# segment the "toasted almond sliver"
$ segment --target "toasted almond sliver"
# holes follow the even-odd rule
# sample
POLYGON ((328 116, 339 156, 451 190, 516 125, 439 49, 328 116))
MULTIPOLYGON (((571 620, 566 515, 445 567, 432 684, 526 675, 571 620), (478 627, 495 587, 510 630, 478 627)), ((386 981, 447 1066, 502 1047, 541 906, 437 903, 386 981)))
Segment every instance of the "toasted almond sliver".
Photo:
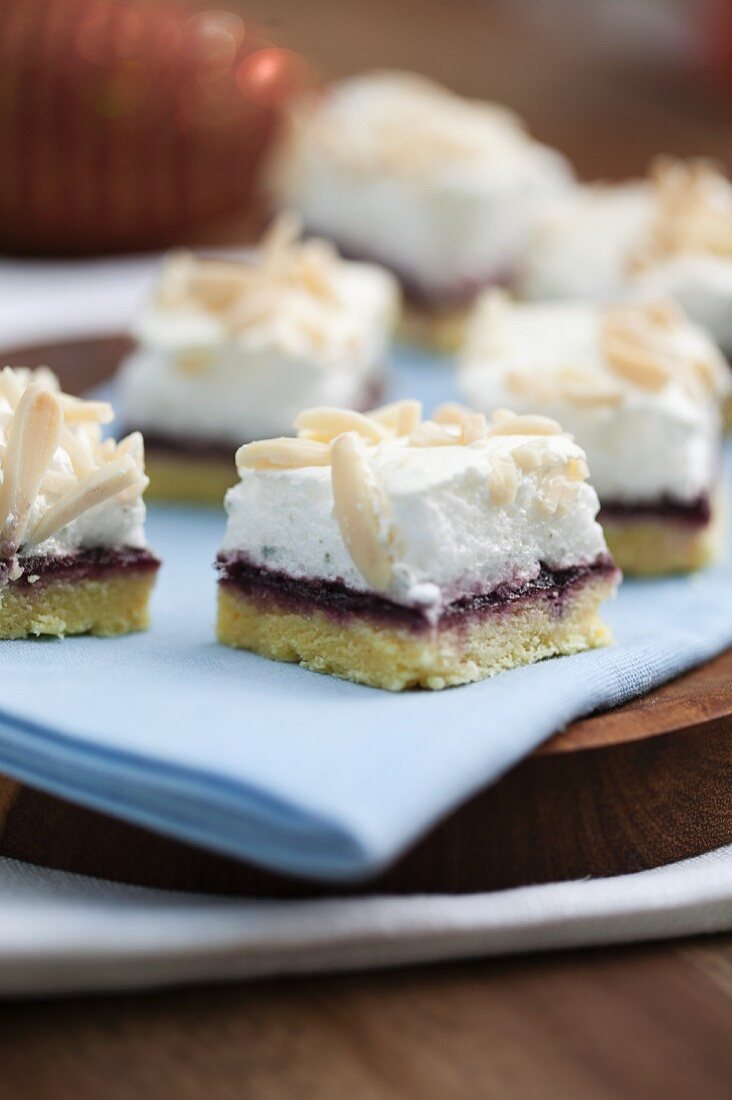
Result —
POLYGON ((312 466, 325 466, 330 464, 331 450, 328 444, 312 440, 287 437, 282 437, 248 443, 239 448, 236 453, 236 464, 239 469, 251 468, 256 469, 275 469, 298 468, 312 466))
POLYGON ((398 436, 410 436, 421 422, 422 418, 422 403, 416 400, 401 400, 382 406, 371 411, 367 414, 369 418, 373 419, 385 427, 394 431, 398 436))
POLYGON ((77 483, 77 477, 72 473, 63 471, 48 469, 40 485, 39 490, 46 495, 58 496, 67 492, 77 483))
POLYGON ((23 385, 18 377, 19 372, 6 365, 0 372, 0 396, 4 397, 13 410, 20 399, 23 392, 23 385))
POLYGON ((506 372, 505 379, 506 385, 510 391, 518 397, 524 398, 537 396, 537 392, 539 388, 537 379, 535 376, 523 371, 513 369, 506 372))
POLYGON ((61 431, 60 444, 62 448, 66 450, 72 464, 74 471, 79 478, 84 477, 94 469, 94 462, 89 451, 84 445, 81 438, 68 426, 64 424, 61 431))
POLYGON ((114 412, 112 406, 108 402, 84 400, 71 395, 61 394, 58 395, 64 414, 64 423, 69 424, 74 424, 90 422, 104 424, 110 423, 114 418, 114 412))
POLYGON ((581 482, 587 480, 589 476, 589 468, 585 459, 579 456, 575 456, 568 459, 566 467, 566 475, 569 480, 575 482, 581 482))
POLYGON ((493 414, 490 429, 490 435, 554 435, 563 434, 563 430, 557 421, 548 417, 533 414, 519 415, 505 409, 498 409, 493 414))
POLYGON ((449 402, 441 405, 433 412, 431 419, 436 423, 442 425, 449 425, 449 424, 461 426, 466 417, 472 415, 472 410, 462 404, 455 402, 449 402))
POLYGON ((536 498, 536 507, 540 512, 549 517, 566 515, 572 506, 578 487, 577 482, 571 482, 561 475, 557 475, 550 478, 543 484, 539 493, 536 498))
POLYGON ((4 480, 0 492, 0 527, 3 544, 14 549, 22 544, 32 507, 42 482, 59 444, 63 415, 57 396, 41 384, 31 384, 21 395, 10 425, 3 465, 4 480))
POLYGON ((469 413, 462 422, 461 429, 460 442, 464 445, 468 445, 486 437, 488 429, 486 418, 483 413, 469 413))
POLYGON ((587 383, 578 380, 572 381, 558 379, 558 390, 563 400, 578 407, 589 408, 617 407, 622 401, 623 395, 620 387, 609 383, 605 384, 594 381, 587 383))
POLYGON ((361 438, 353 432, 339 436, 332 446, 332 468, 331 473, 335 515, 343 540, 356 567, 370 586, 379 591, 386 590, 390 584, 393 570, 385 539, 381 534, 379 517, 388 514, 388 503, 375 478, 367 460, 361 438))
POLYGON ((425 420, 415 428, 410 437, 409 441, 412 446, 421 447, 453 446, 459 445, 461 441, 459 432, 450 431, 448 425, 441 425, 431 420, 425 420))
POLYGON ((347 432, 355 432, 370 442, 376 443, 388 438, 389 432, 383 425, 363 414, 350 410, 327 406, 320 406, 302 411, 295 420, 294 427, 303 438, 325 442, 329 442, 347 432))
POLYGON ((213 360, 213 356, 211 350, 207 349, 198 349, 179 353, 176 358, 175 363, 176 369, 182 374, 186 376, 193 376, 203 374, 210 368, 213 360))
POLYGON ((651 350, 620 336, 607 335, 603 343, 603 351, 606 359, 612 370, 619 376, 646 390, 657 392, 666 385, 670 377, 670 372, 660 355, 651 350))
POLYGON ((74 487, 47 510, 28 534, 27 544, 37 544, 43 542, 85 512, 135 485, 139 485, 140 491, 147 486, 147 478, 141 478, 138 466, 130 455, 109 463, 91 472, 79 481, 74 487))
POLYGON ((678 305, 672 299, 659 299, 645 303, 642 307, 644 314, 650 322, 660 328, 671 329, 680 326, 684 321, 684 314, 678 305))
POLYGON ((545 449, 539 441, 532 441, 523 444, 513 449, 511 453, 512 457, 519 469, 526 473, 539 468, 546 464, 546 456, 545 449))
POLYGON ((519 469, 511 456, 497 456, 491 466, 489 477, 489 485, 492 503, 497 507, 511 505, 516 498, 521 479, 519 469))
POLYGON ((130 433, 118 442, 116 446, 116 454, 118 458, 130 454, 137 464, 141 472, 144 472, 144 439, 140 431, 135 431, 130 433))
POLYGON ((246 264, 214 260, 205 260, 195 263, 189 274, 187 288, 190 295, 206 309, 214 313, 223 313, 230 309, 239 297, 247 291, 251 281, 251 277, 246 264))
POLYGON ((260 249, 262 265, 265 269, 274 273, 286 263, 302 232, 302 218, 295 210, 282 210, 270 225, 261 240, 260 249))

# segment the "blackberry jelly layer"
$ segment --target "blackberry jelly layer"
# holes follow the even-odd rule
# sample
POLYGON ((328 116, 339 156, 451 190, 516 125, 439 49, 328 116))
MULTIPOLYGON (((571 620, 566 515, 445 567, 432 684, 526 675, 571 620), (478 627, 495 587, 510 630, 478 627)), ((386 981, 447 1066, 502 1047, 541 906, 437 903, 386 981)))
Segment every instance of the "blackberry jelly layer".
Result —
MULTIPOLYGON (((221 585, 240 591, 250 599, 304 614, 312 607, 338 618, 366 618, 418 630, 430 628, 435 624, 422 609, 399 604, 372 592, 354 590, 339 581, 301 578, 253 564, 242 555, 221 553, 216 562, 221 585)), ((490 591, 461 596, 445 605, 437 623, 453 627, 462 618, 510 610, 535 599, 551 605, 560 616, 572 594, 590 580, 602 577, 612 580, 619 573, 611 557, 602 556, 592 563, 580 564, 562 569, 553 569, 543 564, 536 578, 515 585, 504 583, 490 591)))

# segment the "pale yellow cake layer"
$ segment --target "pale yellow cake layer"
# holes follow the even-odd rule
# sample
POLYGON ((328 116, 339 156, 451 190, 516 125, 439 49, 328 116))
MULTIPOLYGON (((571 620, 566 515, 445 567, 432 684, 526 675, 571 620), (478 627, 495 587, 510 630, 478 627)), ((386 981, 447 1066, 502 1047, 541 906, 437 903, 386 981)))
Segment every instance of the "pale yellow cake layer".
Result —
POLYGON ((470 311, 467 306, 438 310, 430 310, 410 305, 404 308, 399 327, 399 337, 406 342, 425 348, 448 354, 456 352, 462 346, 467 319, 470 311))
POLYGON ((712 522, 701 527, 653 517, 639 519, 617 519, 600 517, 610 551, 620 569, 628 575, 658 575, 692 571, 706 567, 719 559, 723 547, 724 509, 719 503, 714 505, 712 522))
POLYGON ((17 639, 35 635, 68 635, 89 633, 102 636, 118 635, 146 629, 149 624, 149 597, 155 581, 155 574, 153 570, 125 575, 119 574, 106 578, 75 581, 46 581, 31 585, 8 584, 0 589, 0 639, 17 639))
POLYGON ((732 432, 732 395, 731 397, 727 397, 723 405, 723 421, 725 430, 732 432))
POLYGON ((613 592, 613 583, 605 578, 587 580, 573 592, 566 592, 561 613, 546 600, 461 620, 456 626, 419 632, 361 617, 340 618, 311 606, 304 614, 253 599, 230 585, 219 586, 218 640, 227 645, 247 649, 276 660, 298 663, 311 670, 394 691, 415 687, 440 689, 486 678, 508 669, 558 655, 566 655, 609 644, 610 634, 598 615, 600 604, 613 592))
POLYGON ((147 452, 145 464, 146 473, 151 483, 146 491, 146 499, 188 502, 221 506, 226 490, 237 482, 237 474, 234 459, 234 447, 232 447, 231 462, 212 459, 158 454, 154 450, 147 452))

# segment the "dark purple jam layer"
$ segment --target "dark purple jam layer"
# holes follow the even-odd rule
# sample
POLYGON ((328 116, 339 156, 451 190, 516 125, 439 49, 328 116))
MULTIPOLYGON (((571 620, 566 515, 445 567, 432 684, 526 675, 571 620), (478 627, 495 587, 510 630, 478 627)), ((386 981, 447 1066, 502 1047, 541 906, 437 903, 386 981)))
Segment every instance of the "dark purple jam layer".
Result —
MULTIPOLYGON (((302 614, 313 608, 330 613, 337 617, 366 617, 419 629, 430 625, 423 610, 404 606, 372 593, 355 591, 339 581, 307 580, 252 564, 238 554, 220 554, 216 563, 222 584, 229 585, 261 603, 287 607, 302 614)), ((550 602, 561 615, 566 600, 579 586, 594 578, 616 576, 617 570, 610 557, 602 557, 592 563, 555 571, 542 565, 539 577, 519 585, 502 584, 490 592, 462 597, 447 605, 440 617, 440 625, 453 625, 465 616, 511 609, 522 602, 538 598, 550 602)))
MULTIPOLYGON (((12 583, 19 586, 35 586, 52 581, 76 582, 92 579, 100 579, 114 574, 128 572, 153 572, 159 568, 160 562, 149 550, 128 548, 114 549, 104 549, 81 550, 60 557, 46 556, 24 556, 18 559, 24 571, 20 578, 12 583), (37 581, 30 583, 29 576, 38 577, 37 581)), ((6 560, 0 562, 0 583, 7 583, 12 563, 6 560)))
POLYGON ((668 496, 663 496, 652 502, 635 505, 624 502, 603 500, 599 519, 602 524, 603 519, 622 520, 630 520, 646 518, 685 523, 696 526, 705 526, 711 521, 712 511, 710 496, 705 493, 691 501, 683 502, 668 496))

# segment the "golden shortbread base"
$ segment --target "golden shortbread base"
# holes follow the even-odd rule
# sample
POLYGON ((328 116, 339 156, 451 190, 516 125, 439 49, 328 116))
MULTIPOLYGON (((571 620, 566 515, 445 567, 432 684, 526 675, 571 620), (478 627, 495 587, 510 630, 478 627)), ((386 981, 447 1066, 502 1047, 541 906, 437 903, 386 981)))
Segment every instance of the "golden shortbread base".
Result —
POLYGON ((155 570, 147 570, 115 575, 106 578, 63 581, 43 580, 34 585, 10 583, 0 589, 0 639, 17 639, 35 635, 71 635, 88 633, 100 636, 113 636, 146 629, 149 624, 148 602, 155 580, 155 570))
POLYGON ((723 403, 722 412, 724 429, 729 432, 732 432, 732 396, 728 396, 723 403))
POLYGON ((470 311, 470 306, 463 306, 431 310, 407 304, 403 311, 398 331, 398 335, 401 340, 419 347, 447 354, 455 353, 462 346, 466 324, 470 311))
POLYGON ((150 483, 145 497, 150 500, 165 500, 173 502, 189 502, 221 506, 226 491, 238 481, 234 458, 234 447, 232 447, 231 460, 227 461, 215 459, 158 453, 153 449, 146 454, 145 467, 150 483))
POLYGON ((618 567, 629 575, 659 575, 698 570, 717 561, 723 548, 724 508, 715 503, 711 522, 700 527, 666 519, 646 518, 607 518, 601 515, 600 519, 609 549, 618 567))
POLYGON ((217 635, 220 643, 247 649, 272 659, 297 663, 311 670, 394 691, 415 687, 438 689, 483 679, 508 669, 558 655, 566 655, 608 644, 612 637, 598 616, 599 605, 614 591, 615 581, 606 577, 586 579, 575 591, 566 591, 562 610, 540 598, 508 610, 467 617, 453 625, 432 630, 417 631, 358 616, 340 618, 311 605, 302 613, 253 598, 226 582, 219 586, 217 635))

